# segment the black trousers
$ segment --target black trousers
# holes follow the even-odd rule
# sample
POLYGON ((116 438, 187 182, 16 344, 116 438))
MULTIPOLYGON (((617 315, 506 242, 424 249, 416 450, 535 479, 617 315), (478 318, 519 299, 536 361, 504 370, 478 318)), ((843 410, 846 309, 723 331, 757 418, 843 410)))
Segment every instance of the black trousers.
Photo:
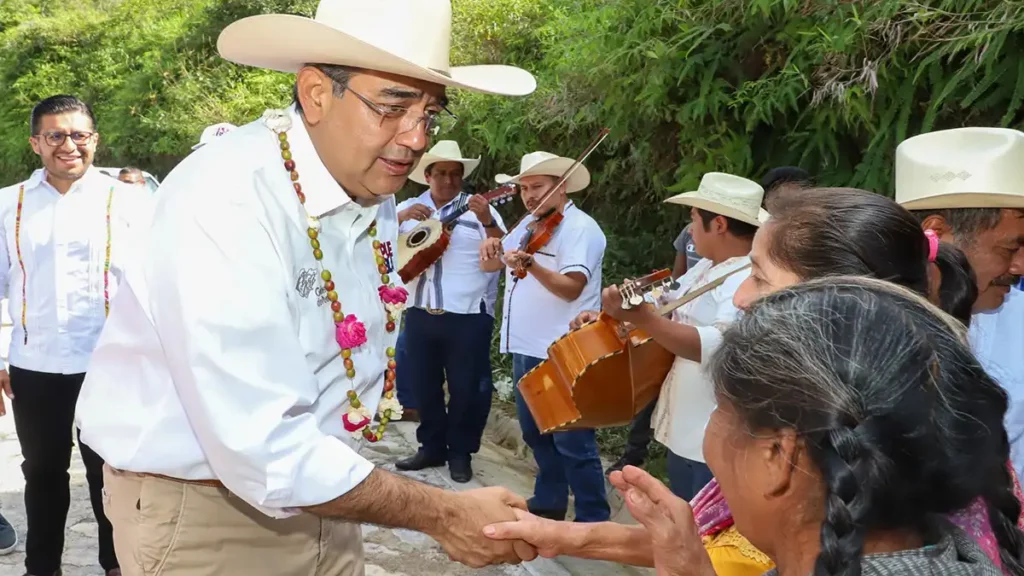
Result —
MULTIPOLYGON (((25 500, 28 529, 26 539, 26 571, 33 575, 48 576, 60 569, 64 545, 65 527, 70 504, 70 465, 72 450, 75 408, 85 374, 64 375, 30 371, 11 366, 10 373, 15 424, 24 460, 22 468, 26 483, 25 500)), ((85 466, 92 507, 99 527, 99 563, 105 571, 119 567, 114 551, 112 528, 103 511, 103 462, 100 456, 82 442, 78 433, 78 442, 85 466)))
POLYGON ((653 431, 651 427, 652 416, 657 403, 657 397, 650 404, 637 414, 631 424, 627 439, 626 447, 624 451, 623 458, 635 465, 640 465, 645 461, 648 453, 648 447, 653 437, 653 431))

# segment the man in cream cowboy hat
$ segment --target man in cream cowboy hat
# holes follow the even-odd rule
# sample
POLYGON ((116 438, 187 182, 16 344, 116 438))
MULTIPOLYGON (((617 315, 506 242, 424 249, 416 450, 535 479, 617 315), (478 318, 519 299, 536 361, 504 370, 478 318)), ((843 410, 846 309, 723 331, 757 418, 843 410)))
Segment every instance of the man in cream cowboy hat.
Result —
POLYGON ((1021 353, 1024 343, 1024 294, 1011 288, 1024 271, 1024 152, 1024 133, 1012 129, 971 127, 934 132, 910 138, 899 145, 896 156, 896 200, 919 218, 924 228, 935 230, 943 241, 952 242, 965 252, 976 275, 979 291, 975 304, 970 333, 972 347, 983 366, 1010 394, 1010 407, 1005 418, 1014 467, 1024 473, 1024 364, 1021 353))
POLYGON ((510 507, 526 503, 503 488, 451 493, 384 471, 359 455, 360 442, 378 442, 402 410, 393 395, 397 322, 408 293, 395 283, 394 254, 399 222, 394 198, 449 113, 446 86, 514 96, 531 92, 536 85, 530 73, 506 66, 449 67, 451 8, 449 0, 391 0, 386 7, 360 0, 322 0, 314 20, 278 14, 245 18, 225 28, 217 43, 222 56, 233 62, 293 73, 295 102, 290 109, 267 111, 261 120, 239 128, 191 154, 167 177, 140 265, 129 270, 96 351, 78 408, 83 438, 107 461, 107 507, 125 575, 265 574, 307 576, 363 574, 360 522, 425 531, 455 559, 474 566, 533 556, 526 546, 499 548, 484 539, 480 528, 498 518, 514 518, 510 507))
POLYGON ((484 272, 479 268, 478 247, 485 238, 503 236, 504 226, 498 213, 483 197, 463 193, 463 179, 479 165, 479 159, 464 158, 457 142, 446 140, 438 143, 424 156, 410 177, 415 182, 428 185, 429 190, 398 205, 402 233, 411 232, 422 218, 435 214, 438 219, 451 222, 450 244, 438 261, 409 283, 412 301, 406 316, 398 348, 401 359, 398 383, 402 394, 415 396, 420 422, 417 432, 420 447, 415 456, 396 462, 399 470, 418 470, 447 464, 453 481, 465 484, 472 478, 471 458, 479 449, 491 402, 489 352, 494 320, 494 302, 489 300, 488 288, 497 280, 498 272, 484 272), (449 399, 446 405, 444 386, 447 381, 449 399))
MULTIPOLYGON (((667 297, 675 299, 709 285, 714 287, 677 309, 670 318, 658 315, 652 306, 644 305, 628 310, 622 309, 622 298, 616 287, 604 290, 602 309, 611 316, 632 324, 652 335, 654 339, 678 357, 662 388, 652 419, 655 438, 669 449, 668 471, 672 492, 689 501, 712 477, 703 459, 702 446, 705 424, 715 406, 711 383, 702 366, 720 342, 724 330, 738 315, 732 298, 749 274, 752 239, 760 225, 768 219, 768 214, 761 208, 764 191, 756 182, 730 174, 709 173, 704 175, 697 190, 671 197, 666 202, 690 207, 691 229, 696 250, 704 258, 677 280, 679 287, 667 297)), ((596 318, 596 312, 588 312, 576 320, 576 325, 596 318)))
POLYGON ((219 123, 206 127, 203 131, 200 137, 200 141, 192 147, 193 151, 198 149, 212 142, 217 138, 226 134, 237 128, 235 125, 228 123, 219 123))
POLYGON ((899 145, 896 154, 896 201, 916 215, 925 229, 935 230, 941 240, 954 243, 965 252, 977 276, 979 295, 973 311, 980 312, 998 308, 1024 269, 1024 251, 1018 250, 1024 240, 1024 133, 1012 129, 970 127, 928 133, 910 138, 899 145))
MULTIPOLYGON (((515 183, 520 188, 522 200, 531 213, 504 240, 489 237, 481 246, 481 267, 487 271, 496 271, 508 266, 501 332, 501 352, 512 354, 513 378, 515 382, 547 357, 547 347, 565 333, 568 322, 581 311, 596 308, 600 303, 601 278, 606 239, 598 224, 571 201, 567 195, 584 189, 590 184, 590 173, 580 165, 563 184, 558 185, 562 175, 574 164, 573 160, 545 152, 533 152, 522 157, 520 173, 515 176, 500 175, 495 178, 500 183, 515 183), (563 218, 549 242, 533 255, 520 250, 520 244, 529 224, 554 212, 560 212, 563 218), (525 269, 526 277, 517 280, 512 273, 516 267, 525 269)), ((517 411, 524 439, 533 451, 539 469, 533 497, 527 502, 532 513, 561 520, 567 513, 569 490, 575 495, 575 520, 587 522, 606 521, 610 515, 602 467, 593 430, 576 430, 542 435, 517 389, 517 411)))

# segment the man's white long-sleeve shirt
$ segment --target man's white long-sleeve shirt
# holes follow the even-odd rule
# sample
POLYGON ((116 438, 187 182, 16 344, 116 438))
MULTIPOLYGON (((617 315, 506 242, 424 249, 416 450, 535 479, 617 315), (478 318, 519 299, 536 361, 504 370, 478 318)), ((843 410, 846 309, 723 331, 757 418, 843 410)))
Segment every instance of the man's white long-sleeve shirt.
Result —
POLYGON ((396 246, 398 226, 394 199, 389 197, 375 206, 361 206, 350 199, 323 165, 299 116, 293 110, 289 141, 307 203, 300 205, 282 159, 277 135, 260 122, 249 124, 196 151, 172 172, 161 187, 150 237, 138 267, 131 267, 96 350, 78 406, 84 441, 116 469, 188 479, 218 479, 232 492, 270 516, 283 517, 297 512, 296 508, 327 502, 351 490, 369 475, 373 465, 356 453, 357 441, 343 429, 342 416, 348 406, 347 393, 354 388, 363 404, 374 412, 382 392, 387 348, 394 346, 398 331, 386 333, 384 308, 378 296, 379 277, 373 239, 396 246), (355 380, 349 380, 339 351, 331 309, 307 233, 307 213, 320 219, 323 266, 332 273, 344 314, 354 314, 366 326, 368 342, 354 349, 355 380), (376 239, 367 234, 372 221, 377 225, 376 239))
POLYGON ((125 264, 137 246, 136 236, 149 222, 150 193, 123 184, 91 167, 64 195, 48 183, 45 170, 37 170, 24 182, 0 189, 0 285, 9 301, 9 310, 13 331, 8 361, 13 365, 26 370, 58 374, 84 373, 106 318, 105 291, 112 299, 123 277, 125 264), (19 197, 23 199, 20 222, 18 216, 19 197), (105 274, 108 245, 110 265, 105 274))

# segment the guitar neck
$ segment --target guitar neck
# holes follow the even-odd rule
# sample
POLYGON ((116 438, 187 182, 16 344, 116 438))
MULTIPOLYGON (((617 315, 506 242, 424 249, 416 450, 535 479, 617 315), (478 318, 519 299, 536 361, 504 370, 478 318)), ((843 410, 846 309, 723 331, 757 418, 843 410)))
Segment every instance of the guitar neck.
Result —
POLYGON ((665 316, 669 314, 691 301, 723 284, 729 277, 737 273, 750 268, 750 264, 749 264, 733 270, 702 286, 694 290, 690 291, 673 301, 668 303, 657 310, 658 315, 665 316))

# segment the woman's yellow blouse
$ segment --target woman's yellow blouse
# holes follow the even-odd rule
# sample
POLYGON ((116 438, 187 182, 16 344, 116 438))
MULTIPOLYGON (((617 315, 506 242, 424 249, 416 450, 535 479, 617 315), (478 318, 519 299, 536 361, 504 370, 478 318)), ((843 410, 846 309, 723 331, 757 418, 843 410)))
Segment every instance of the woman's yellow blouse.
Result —
POLYGON ((724 531, 703 539, 704 546, 709 555, 717 576, 762 576, 775 566, 768 557, 757 549, 732 526, 724 531))

